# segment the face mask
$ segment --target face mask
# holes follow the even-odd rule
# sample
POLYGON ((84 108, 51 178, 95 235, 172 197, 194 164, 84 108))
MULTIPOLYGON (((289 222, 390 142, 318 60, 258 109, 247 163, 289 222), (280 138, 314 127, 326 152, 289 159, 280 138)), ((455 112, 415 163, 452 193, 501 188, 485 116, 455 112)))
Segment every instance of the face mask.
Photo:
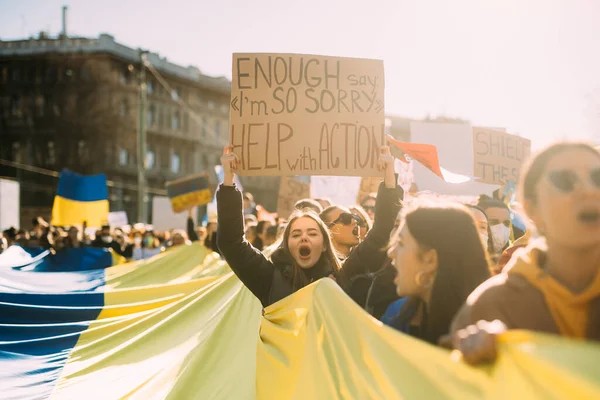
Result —
POLYGON ((154 238, 152 237, 146 237, 144 240, 145 245, 148 246, 152 245, 154 242, 154 238))
POLYGON ((112 241, 112 237, 110 236, 102 236, 102 241, 105 243, 111 243, 112 241))
POLYGON ((502 251, 508 242, 510 238, 510 228, 502 224, 498 224, 491 227, 494 250, 498 252, 502 251))
POLYGON ((480 234, 480 236, 486 249, 487 249, 489 238, 489 236, 488 235, 480 234))
POLYGON ((133 239, 135 245, 140 245, 142 242, 142 238, 140 237, 134 237, 134 241, 133 239))

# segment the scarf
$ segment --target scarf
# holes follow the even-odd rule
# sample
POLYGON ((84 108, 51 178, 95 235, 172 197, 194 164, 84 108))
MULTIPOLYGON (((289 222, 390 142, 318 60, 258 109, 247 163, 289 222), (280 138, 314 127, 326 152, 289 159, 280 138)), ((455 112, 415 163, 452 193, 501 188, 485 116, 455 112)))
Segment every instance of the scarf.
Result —
POLYGON ((544 297, 553 318, 563 336, 586 339, 588 328, 590 305, 594 299, 600 297, 600 273, 597 273, 592 283, 581 293, 573 293, 547 273, 538 264, 543 251, 539 247, 531 246, 514 257, 508 270, 508 274, 518 274, 525 278, 531 285, 540 290, 544 297))

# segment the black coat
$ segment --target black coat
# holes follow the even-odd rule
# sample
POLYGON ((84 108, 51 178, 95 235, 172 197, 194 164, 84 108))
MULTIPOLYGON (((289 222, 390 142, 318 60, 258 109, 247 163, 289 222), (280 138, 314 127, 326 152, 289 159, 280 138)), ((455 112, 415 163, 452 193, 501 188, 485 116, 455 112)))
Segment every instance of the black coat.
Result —
MULTIPOLYGON (((218 222, 218 245, 221 253, 231 268, 245 285, 260 301, 266 307, 287 296, 294 293, 293 272, 289 258, 282 249, 278 249, 269 259, 261 252, 252 246, 244 237, 244 228, 242 194, 235 186, 221 185, 217 192, 218 222)), ((378 194, 373 228, 363 242, 354 249, 344 263, 342 270, 337 274, 338 282, 351 282, 354 277, 380 269, 386 257, 385 251, 397 214, 400 209, 403 192, 401 188, 388 189, 381 183, 378 194)), ((333 272, 329 266, 317 264, 317 266, 303 271, 310 282, 329 276, 333 272)), ((352 293, 352 286, 342 285, 344 289, 352 293)), ((355 297, 360 298, 360 293, 355 297)))

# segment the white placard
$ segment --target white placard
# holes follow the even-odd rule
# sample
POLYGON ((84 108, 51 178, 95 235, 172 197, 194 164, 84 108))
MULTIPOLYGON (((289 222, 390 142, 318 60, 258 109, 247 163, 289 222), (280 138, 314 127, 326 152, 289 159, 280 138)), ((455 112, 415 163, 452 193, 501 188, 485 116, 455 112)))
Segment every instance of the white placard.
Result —
POLYGON ((0 231, 13 227, 18 228, 20 227, 20 187, 19 183, 11 180, 0 179, 0 231))
MULTIPOLYGON (((156 231, 166 231, 174 229, 180 229, 187 230, 187 223, 188 213, 181 213, 177 214, 173 212, 169 198, 165 196, 154 196, 152 203, 152 225, 156 231)), ((197 210, 196 206, 193 210, 193 218, 196 222, 197 210)))
POLYGON ((109 212, 108 219, 109 225, 112 227, 122 227, 129 224, 127 214, 125 211, 116 211, 114 212, 109 212))

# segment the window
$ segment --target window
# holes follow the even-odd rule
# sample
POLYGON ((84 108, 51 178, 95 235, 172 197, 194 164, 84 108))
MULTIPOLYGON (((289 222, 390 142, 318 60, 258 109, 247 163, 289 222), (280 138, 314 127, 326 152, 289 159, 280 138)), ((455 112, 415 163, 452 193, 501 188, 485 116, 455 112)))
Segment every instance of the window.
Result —
POLYGON ((177 153, 173 151, 171 155, 171 167, 170 165, 171 172, 175 173, 179 173, 180 169, 180 161, 181 163, 180 157, 177 153))
POLYGON ((22 163, 23 161, 23 156, 21 147, 19 142, 13 142, 12 147, 12 160, 18 163, 22 163))
POLYGON ((48 66, 45 70, 44 78, 47 83, 52 83, 56 81, 57 77, 57 71, 56 67, 52 66, 48 66))
POLYGON ((45 113, 45 99, 43 95, 37 95, 36 98, 35 103, 37 111, 37 116, 39 117, 43 117, 45 113))
POLYGON ((11 115, 14 117, 21 117, 23 112, 22 108, 23 106, 22 96, 16 94, 11 97, 11 106, 10 104, 11 111, 11 115))
POLYGON ((206 117, 202 117, 201 128, 201 135, 202 137, 206 137, 207 131, 207 122, 206 117))
POLYGON ((78 142, 78 146, 77 153, 80 161, 86 161, 88 157, 88 149, 84 140, 81 140, 78 142))
POLYGON ((189 116, 188 112, 184 112, 183 117, 183 130, 184 132, 188 132, 189 130, 189 116))
POLYGON ((181 94, 180 89, 176 88, 172 90, 171 96, 173 100, 178 101, 180 100, 181 96, 181 94))
POLYGON ((16 68, 12 69, 12 81, 15 82, 19 82, 21 78, 20 70, 19 68, 16 68))
POLYGON ((55 150, 55 146, 53 141, 48 141, 47 146, 47 164, 50 165, 55 165, 56 161, 55 150))
POLYGON ((179 111, 175 111, 172 116, 171 124, 171 128, 174 130, 179 130, 181 126, 181 118, 180 113, 179 111))
POLYGON ((147 125, 150 126, 154 125, 155 121, 155 116, 156 112, 155 107, 154 105, 150 105, 147 112, 147 125))
POLYGON ((123 67, 120 71, 119 80, 121 84, 126 85, 130 83, 130 73, 128 69, 124 68, 123 67))
POLYGON ((123 99, 119 104, 119 114, 122 118, 123 117, 127 116, 128 112, 128 105, 127 100, 123 99))
POLYGON ((119 164, 123 166, 128 165, 128 151, 125 149, 121 148, 119 151, 119 164))
POLYGON ((208 102, 208 109, 212 110, 215 109, 216 105, 216 103, 214 101, 210 100, 208 102))
POLYGON ((0 83, 4 83, 3 84, 8 82, 8 67, 6 66, 2 66, 0 69, 0 83))
POLYGON ((154 90, 154 85, 152 80, 146 82, 146 90, 148 95, 153 94, 154 90))
POLYGON ((154 168, 155 164, 155 154, 153 151, 149 150, 146 154, 145 164, 145 168, 149 170, 154 168))

